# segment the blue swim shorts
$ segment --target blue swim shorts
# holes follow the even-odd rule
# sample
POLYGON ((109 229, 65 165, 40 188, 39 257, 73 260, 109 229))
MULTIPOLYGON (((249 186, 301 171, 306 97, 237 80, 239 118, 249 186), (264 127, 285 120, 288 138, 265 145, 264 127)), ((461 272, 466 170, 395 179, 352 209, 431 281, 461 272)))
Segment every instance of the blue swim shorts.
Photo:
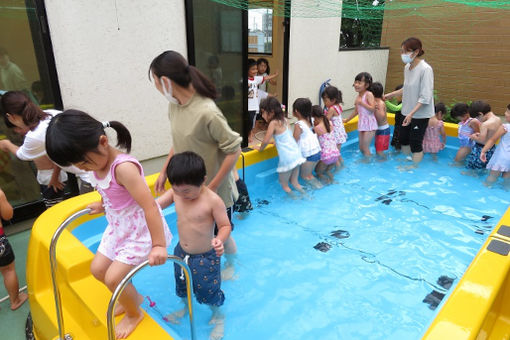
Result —
POLYGON ((320 160, 321 154, 320 152, 316 153, 316 154, 306 157, 306 161, 312 162, 316 162, 320 160))
MULTIPOLYGON (((216 253, 214 249, 202 254, 187 254, 181 247, 179 242, 174 249, 174 254, 184 260, 188 265, 191 271, 193 286, 193 291, 197 300, 199 303, 214 306, 219 306, 223 305, 225 298, 223 291, 221 289, 221 262, 220 257, 216 256, 216 253)), ((176 294, 180 297, 187 297, 185 276, 179 264, 174 264, 174 272, 176 283, 176 294)))

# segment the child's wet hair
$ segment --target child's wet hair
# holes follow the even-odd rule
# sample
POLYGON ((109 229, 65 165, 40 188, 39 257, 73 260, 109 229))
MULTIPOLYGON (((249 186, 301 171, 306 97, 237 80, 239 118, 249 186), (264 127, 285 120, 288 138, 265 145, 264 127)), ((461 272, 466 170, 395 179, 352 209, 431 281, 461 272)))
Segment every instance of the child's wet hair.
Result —
POLYGON ((299 112, 299 114, 311 124, 311 115, 312 105, 311 101, 307 98, 297 98, 294 102, 292 107, 294 112, 295 111, 299 112))
POLYGON ((371 74, 367 72, 362 72, 358 74, 357 74, 355 78, 355 81, 361 81, 365 82, 368 86, 367 87, 367 91, 368 89, 369 91, 373 81, 371 74))
POLYGON ((440 102, 436 104, 435 105, 435 113, 441 112, 443 116, 447 114, 447 109, 444 103, 440 102))
POLYGON ((469 108, 467 104, 465 103, 456 103, 451 109, 450 114, 452 117, 458 119, 458 117, 462 116, 468 113, 469 113, 469 108))
POLYGON ((271 120, 278 120, 282 121, 285 119, 285 115, 282 109, 280 102, 274 97, 268 97, 261 101, 260 106, 260 110, 262 110, 266 111, 269 115, 269 113, 273 113, 273 118, 272 116, 271 120))
POLYGON ((342 93, 337 87, 333 86, 327 86, 324 90, 321 96, 322 96, 323 99, 327 97, 329 99, 335 102, 335 104, 339 104, 343 103, 342 94, 342 93))
POLYGON ((311 113, 312 117, 316 118, 320 118, 323 122, 325 126, 328 133, 332 132, 331 131, 331 127, 329 121, 329 120, 324 114, 324 112, 322 108, 318 105, 314 105, 313 104, 311 113))
POLYGON ((268 60, 265 58, 258 58, 256 62, 257 66, 263 63, 265 63, 266 67, 266 73, 269 74, 270 74, 270 68, 268 60))
POLYGON ((469 106, 469 110, 470 116, 474 118, 479 116, 480 112, 484 115, 491 111, 491 107, 487 102, 480 100, 474 102, 469 106))
MULTIPOLYGON (((70 109, 53 117, 50 122, 46 134, 46 150, 48 155, 51 160, 62 166, 67 166, 87 160, 86 153, 91 152, 97 152, 100 137, 106 134, 102 123, 85 112, 70 109)), ((116 131, 117 135, 117 146, 122 148, 129 152, 131 148, 131 136, 127 128, 121 123, 117 121, 109 121, 108 125, 116 131)))
POLYGON ((205 164, 203 158, 199 155, 190 151, 174 154, 168 164, 166 171, 170 185, 185 185, 200 186, 205 182, 206 170, 205 164))
POLYGON ((369 89, 373 94, 375 98, 377 98, 382 99, 382 98, 384 91, 383 85, 379 82, 374 82, 370 87, 370 89, 369 89))

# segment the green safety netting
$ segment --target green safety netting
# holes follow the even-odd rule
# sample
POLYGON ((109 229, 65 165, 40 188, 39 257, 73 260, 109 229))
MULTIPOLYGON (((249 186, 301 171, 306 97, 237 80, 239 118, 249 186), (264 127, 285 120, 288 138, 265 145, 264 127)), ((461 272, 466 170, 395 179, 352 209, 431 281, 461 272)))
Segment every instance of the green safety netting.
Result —
MULTIPOLYGON (((287 17, 311 17, 315 18, 328 17, 344 17, 356 19, 381 19, 384 15, 388 16, 423 15, 432 15, 427 9, 453 4, 465 5, 467 7, 490 8, 504 10, 510 9, 510 1, 490 0, 479 1, 471 0, 357 0, 304 0, 300 1, 290 0, 278 0, 274 1, 262 0, 255 0, 251 1, 241 0, 210 0, 212 1, 226 5, 244 9, 265 7, 273 9, 273 15, 287 17)), ((456 13, 447 13, 453 15, 456 13)))

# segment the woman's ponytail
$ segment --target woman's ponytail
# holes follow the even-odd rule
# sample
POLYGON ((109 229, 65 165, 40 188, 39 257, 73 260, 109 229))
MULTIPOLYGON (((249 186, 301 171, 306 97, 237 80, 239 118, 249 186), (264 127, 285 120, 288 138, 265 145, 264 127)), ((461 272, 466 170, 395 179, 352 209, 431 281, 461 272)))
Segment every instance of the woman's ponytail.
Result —
POLYGON ((16 115, 21 116, 24 124, 31 129, 36 127, 40 122, 50 116, 33 103, 25 93, 21 91, 8 91, 1 97, 1 101, 2 113, 5 116, 7 113, 16 115))
POLYGON ((202 72, 192 65, 188 65, 187 69, 191 78, 191 82, 196 91, 201 95, 210 98, 214 100, 217 96, 217 92, 214 83, 205 76, 202 72))
POLYGON ((212 99, 216 99, 217 94, 215 86, 212 81, 207 78, 202 72, 195 67, 188 64, 185 58, 179 53, 175 51, 165 51, 155 58, 152 62, 149 68, 149 78, 151 78, 151 71, 155 77, 160 78, 164 76, 170 79, 180 86, 186 88, 188 87, 190 83, 192 84, 198 94, 212 99))

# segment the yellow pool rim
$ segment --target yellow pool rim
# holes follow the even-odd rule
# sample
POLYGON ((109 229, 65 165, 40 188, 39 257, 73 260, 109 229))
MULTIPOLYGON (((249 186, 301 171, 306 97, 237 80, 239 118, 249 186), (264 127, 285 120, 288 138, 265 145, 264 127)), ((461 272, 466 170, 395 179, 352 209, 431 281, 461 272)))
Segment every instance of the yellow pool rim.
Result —
MULTIPOLYGON (((510 338, 510 308, 504 308, 510 304, 510 296, 508 276, 510 265, 509 257, 496 254, 487 250, 487 245, 494 239, 510 244, 510 238, 496 234, 499 226, 505 224, 510 225, 510 209, 508 209, 477 254, 448 300, 441 309, 425 334, 423 339, 506 339, 510 338)), ((80 224, 98 216, 81 216, 63 232, 57 245, 58 274, 57 279, 61 293, 65 331, 77 339, 107 339, 106 314, 111 292, 91 275, 89 267, 94 255, 71 233, 72 229, 80 224)), ((28 249, 26 274, 30 306, 34 327, 34 334, 37 340, 54 340, 58 335, 55 307, 49 263, 49 246, 53 234, 60 224, 69 216, 85 208, 88 204, 101 200, 97 191, 69 199, 45 211, 34 223, 28 249)), ((144 319, 128 339, 173 339, 155 320, 146 314, 144 319)), ((277 156, 275 147, 271 145, 261 152, 253 150, 244 152, 236 164, 237 168, 254 164, 277 156)), ((445 128, 448 136, 457 137, 457 124, 445 123, 445 128)), ((357 128, 357 118, 345 125, 347 133, 353 131, 357 128)), ((152 191, 158 174, 145 177, 152 191)), ((394 117, 389 113, 388 118, 390 124, 394 124, 394 117)))

